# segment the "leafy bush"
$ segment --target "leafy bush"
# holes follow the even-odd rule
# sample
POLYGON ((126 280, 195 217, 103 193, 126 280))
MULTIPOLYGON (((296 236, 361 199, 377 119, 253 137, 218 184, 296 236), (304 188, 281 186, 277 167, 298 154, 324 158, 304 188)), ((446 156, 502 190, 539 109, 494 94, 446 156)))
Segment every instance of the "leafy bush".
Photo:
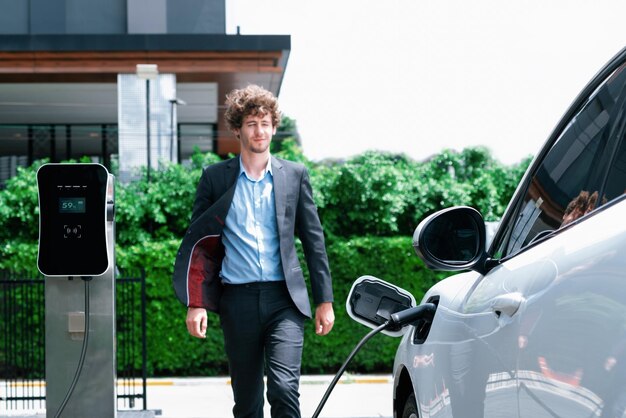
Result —
POLYGON ((130 245, 152 239, 174 239, 183 235, 188 226, 195 197, 196 187, 201 175, 202 168, 221 160, 218 156, 211 153, 203 154, 196 152, 192 157, 192 166, 186 166, 175 164, 166 164, 162 169, 151 172, 151 182, 147 182, 145 175, 138 181, 127 184, 120 184, 116 186, 116 211, 117 241, 119 245, 130 245))
MULTIPOLYGON (((400 155, 369 152, 342 163, 314 164, 306 160, 294 139, 286 138, 276 156, 302 161, 309 166, 311 181, 319 214, 327 234, 338 237, 373 236, 408 236, 423 218, 436 210, 453 205, 470 205, 480 210, 487 220, 497 220, 504 210, 530 160, 508 167, 496 162, 484 148, 469 148, 460 153, 446 150, 424 163, 419 163, 400 155)), ((117 245, 130 245, 152 239, 174 239, 181 236, 187 227, 202 167, 220 160, 217 155, 196 153, 192 158, 192 166, 166 164, 162 169, 152 171, 150 184, 144 176, 133 184, 116 184, 117 245)), ((5 189, 0 191, 0 243, 16 240, 27 242, 36 240, 38 232, 38 211, 36 181, 36 171, 44 161, 40 161, 27 168, 20 168, 18 175, 8 181, 5 189)))
POLYGON ((326 184, 324 188, 317 187, 324 197, 319 212, 325 226, 331 234, 345 237, 371 235, 386 236, 398 234, 398 218, 407 207, 407 191, 410 187, 407 176, 411 165, 406 158, 371 152, 368 152, 343 164, 335 166, 336 174, 331 177, 332 182, 326 184))
MULTIPOLYGON (((148 374, 154 376, 225 375, 228 368, 223 346, 223 338, 217 315, 210 314, 207 338, 202 340, 189 336, 185 327, 186 308, 177 301, 172 289, 171 280, 175 256, 180 240, 151 240, 128 246, 117 246, 116 256, 119 269, 132 270, 141 265, 146 270, 148 374)), ((305 331, 305 342, 302 367, 304 373, 332 373, 338 369, 359 339, 367 333, 368 329, 350 319, 345 310, 346 297, 355 279, 363 275, 374 275, 411 291, 419 302, 425 291, 443 276, 427 269, 413 252, 410 237, 377 238, 373 237, 359 237, 347 241, 341 240, 328 243, 328 252, 333 278, 336 322, 333 331, 328 336, 320 337, 315 334, 313 321, 307 321, 305 331)), ((350 370, 357 372, 389 372, 399 339, 378 336, 367 345, 350 365, 350 370)), ((36 243, 21 244, 18 250, 2 261, 25 266, 34 266, 36 262, 36 243)))
MULTIPOLYGON (((9 179, 4 190, 0 190, 0 243, 4 243, 8 241, 13 240, 32 242, 38 240, 38 224, 39 220, 38 195, 36 176, 37 170, 41 164, 47 162, 45 160, 37 162, 28 168, 19 167, 16 176, 9 179)), ((4 252, 0 250, 0 255, 4 252)))
POLYGON ((410 235, 422 219, 441 208, 457 205, 468 205, 480 210, 486 220, 497 220, 502 214, 530 160, 526 159, 519 164, 508 167, 494 160, 485 148, 478 147, 466 149, 460 153, 447 149, 425 162, 415 162, 402 155, 369 152, 342 163, 315 166, 311 177, 316 201, 324 228, 331 235, 343 237, 370 235, 381 236, 410 235))

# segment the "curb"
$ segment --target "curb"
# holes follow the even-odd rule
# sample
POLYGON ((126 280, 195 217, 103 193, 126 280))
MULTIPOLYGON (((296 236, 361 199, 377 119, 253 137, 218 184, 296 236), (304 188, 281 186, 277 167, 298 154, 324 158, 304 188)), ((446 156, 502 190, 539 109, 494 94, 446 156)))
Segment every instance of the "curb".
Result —
MULTIPOLYGON (((231 379, 228 377, 192 377, 188 378, 147 378, 146 385, 150 387, 181 386, 220 385, 231 385, 231 379)), ((354 375, 346 374, 339 379, 338 384, 389 384, 393 382, 391 375, 354 375)), ((334 375, 309 375, 301 377, 300 385, 314 385, 329 384, 333 379, 334 375)), ((18 387, 37 388, 46 387, 45 381, 22 381, 20 382, 4 382, 0 387, 8 386, 16 388, 18 387)), ((141 386, 142 382, 139 379, 132 382, 126 382, 118 378, 117 387, 141 386)))
MULTIPOLYGON (((147 386, 187 386, 210 385, 231 385, 231 379, 228 377, 210 377, 208 378, 149 378, 147 381, 147 386)), ((344 375, 339 379, 338 384, 390 384, 394 381, 391 375, 374 375, 370 376, 364 375, 344 375)), ((334 375, 309 375, 301 377, 300 385, 310 385, 329 384, 333 379, 334 375)))

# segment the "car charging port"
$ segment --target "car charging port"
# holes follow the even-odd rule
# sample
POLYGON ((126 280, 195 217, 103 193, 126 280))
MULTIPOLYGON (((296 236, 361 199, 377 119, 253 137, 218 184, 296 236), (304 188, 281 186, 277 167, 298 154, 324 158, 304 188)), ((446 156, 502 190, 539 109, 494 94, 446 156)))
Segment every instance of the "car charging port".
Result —
POLYGON ((426 340, 429 334, 436 310, 438 306, 439 300, 439 296, 432 296, 427 300, 427 304, 433 305, 432 315, 430 315, 419 318, 411 324, 414 326, 414 332, 412 340, 413 344, 423 344, 426 340))

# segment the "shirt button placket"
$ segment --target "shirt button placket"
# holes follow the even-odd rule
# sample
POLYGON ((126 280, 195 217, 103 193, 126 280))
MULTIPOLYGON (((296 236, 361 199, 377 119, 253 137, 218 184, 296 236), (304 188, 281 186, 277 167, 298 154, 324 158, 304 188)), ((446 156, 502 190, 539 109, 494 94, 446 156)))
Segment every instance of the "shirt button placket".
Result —
POLYGON ((259 190, 260 188, 260 182, 255 182, 253 185, 254 211, 254 218, 255 238, 257 246, 257 256, 260 268, 260 279, 263 279, 264 273, 263 271, 264 269, 261 250, 261 244, 260 239, 261 235, 260 226, 259 220, 261 216, 261 198, 259 190))

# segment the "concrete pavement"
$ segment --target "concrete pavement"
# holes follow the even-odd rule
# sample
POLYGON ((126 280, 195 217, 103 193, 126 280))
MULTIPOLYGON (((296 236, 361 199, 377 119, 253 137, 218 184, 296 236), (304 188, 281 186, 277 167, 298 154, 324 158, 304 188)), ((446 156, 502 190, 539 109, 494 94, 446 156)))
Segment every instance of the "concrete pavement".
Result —
MULTIPOLYGON (((150 379, 147 392, 148 409, 153 410, 164 418, 224 418, 232 415, 233 398, 229 378, 189 378, 185 379, 150 379)), ((392 379, 390 375, 343 375, 330 396, 319 417, 334 418, 392 417, 392 379)), ((302 376, 300 389, 302 416, 311 418, 334 376, 323 376, 302 376)), ((270 408, 266 401, 265 408, 265 416, 270 417, 270 408)))
MULTIPOLYGON (((233 397, 229 378, 150 378, 147 383, 147 403, 148 411, 118 411, 118 418, 223 418, 232 417, 233 397)), ((392 418, 392 377, 388 375, 353 375, 344 373, 342 377, 331 394, 321 413, 319 418, 392 418)), ((308 418, 312 416, 334 376, 330 375, 301 377, 300 393, 301 409, 303 418, 308 418)), ((45 418, 45 410, 6 410, 0 401, 0 417, 45 418)), ((266 417, 270 418, 270 408, 266 401, 264 411, 266 417)), ((123 394, 124 387, 118 385, 118 394, 123 394)), ((41 382, 43 395, 45 396, 45 382, 41 382)), ((74 418, 92 418, 90 417, 70 417, 74 418)))

